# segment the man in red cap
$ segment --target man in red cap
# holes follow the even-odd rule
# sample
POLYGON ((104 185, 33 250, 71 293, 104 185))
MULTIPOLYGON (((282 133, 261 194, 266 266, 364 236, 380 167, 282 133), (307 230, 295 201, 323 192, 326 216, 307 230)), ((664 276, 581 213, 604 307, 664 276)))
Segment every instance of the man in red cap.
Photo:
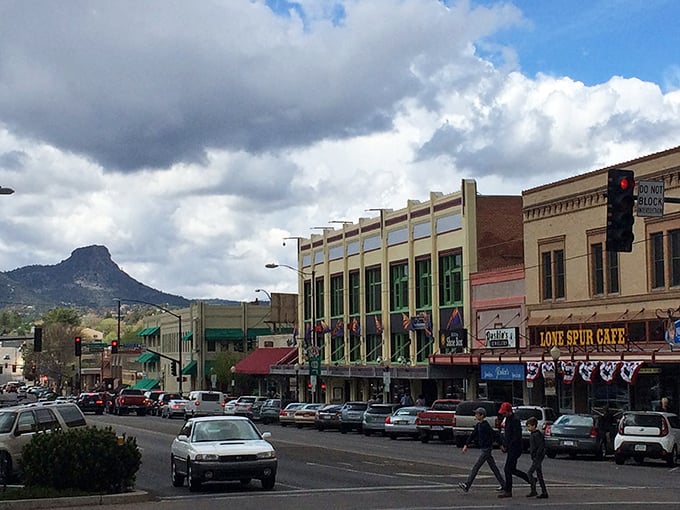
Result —
POLYGON ((521 422, 514 414, 512 406, 509 402, 503 402, 499 410, 499 414, 505 416, 504 436, 502 449, 507 455, 504 467, 505 483, 504 490, 497 498, 508 498, 512 497, 512 479, 513 475, 521 478, 532 486, 532 492, 535 492, 535 487, 530 480, 527 474, 517 469, 517 463, 523 451, 521 422))

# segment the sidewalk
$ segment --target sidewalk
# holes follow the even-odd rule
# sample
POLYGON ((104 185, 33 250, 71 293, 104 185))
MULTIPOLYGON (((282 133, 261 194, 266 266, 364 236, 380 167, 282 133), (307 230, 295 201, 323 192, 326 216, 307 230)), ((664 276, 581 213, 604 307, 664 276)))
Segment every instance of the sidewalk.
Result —
POLYGON ((31 510, 35 509, 80 507, 85 508, 100 505, 124 505, 145 502, 155 501, 157 499, 144 491, 134 491, 126 493, 105 495, 82 496, 67 498, 49 498, 3 501, 0 502, 0 510, 31 510))

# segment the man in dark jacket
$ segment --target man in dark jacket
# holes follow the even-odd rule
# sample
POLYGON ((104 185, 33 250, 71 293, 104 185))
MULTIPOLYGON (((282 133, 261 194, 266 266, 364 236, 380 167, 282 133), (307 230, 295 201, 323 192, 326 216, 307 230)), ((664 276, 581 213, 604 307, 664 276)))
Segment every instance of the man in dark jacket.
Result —
POLYGON ((486 420, 486 410, 482 407, 475 409, 475 416, 477 422, 462 451, 466 453, 469 445, 476 443, 480 450, 480 454, 470 473, 466 482, 461 482, 457 485, 465 492, 468 492, 479 470, 484 463, 487 463, 501 485, 506 485, 496 464, 492 454, 494 433, 492 427, 486 420))
POLYGON ((512 479, 513 475, 521 478, 531 485, 531 482, 526 473, 517 469, 517 463, 523 451, 521 422, 514 414, 512 406, 509 402, 504 402, 499 409, 499 414, 505 416, 504 439, 502 449, 507 455, 504 467, 505 482, 504 491, 497 496, 500 498, 508 498, 512 497, 512 479))

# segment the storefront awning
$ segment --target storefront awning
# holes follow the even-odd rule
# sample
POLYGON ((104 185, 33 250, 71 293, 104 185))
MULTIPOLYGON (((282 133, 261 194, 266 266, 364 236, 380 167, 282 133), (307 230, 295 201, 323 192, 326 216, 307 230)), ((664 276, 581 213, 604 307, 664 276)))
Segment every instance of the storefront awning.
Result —
POLYGON ((258 336, 265 336, 272 335, 272 331, 268 328, 248 328, 247 333, 247 337, 252 339, 257 337, 258 336))
POLYGON ((160 329, 160 327, 148 327, 150 328, 145 328, 138 332, 136 336, 143 336, 141 337, 147 336, 151 336, 157 333, 160 329))
POLYGON ((185 341, 192 339, 193 335, 193 331, 189 331, 183 335, 182 340, 185 341))
POLYGON ((243 331, 239 328, 205 328, 205 340, 243 340, 243 331))
POLYGON ((150 379, 146 378, 138 381, 132 388, 134 389, 149 390, 161 387, 160 386, 160 381, 157 379, 150 379))
POLYGON ((158 355, 150 352, 145 352, 136 359, 135 361, 139 363, 144 363, 155 362, 159 360, 160 358, 158 355))
POLYGON ((266 375, 270 373, 270 366, 289 363, 292 359, 297 357, 297 347, 285 347, 281 348, 258 348, 251 354, 236 364, 236 372, 245 374, 260 375, 266 375))
POLYGON ((182 368, 182 375, 194 375, 194 377, 197 373, 197 362, 196 360, 192 360, 186 365, 182 368))

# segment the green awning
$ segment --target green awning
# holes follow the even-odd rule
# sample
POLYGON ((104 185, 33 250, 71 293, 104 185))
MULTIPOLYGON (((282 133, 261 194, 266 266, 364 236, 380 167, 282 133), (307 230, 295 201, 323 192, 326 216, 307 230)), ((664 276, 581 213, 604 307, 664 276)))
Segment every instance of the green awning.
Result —
POLYGON ((141 354, 135 361, 139 363, 143 363, 154 362, 158 361, 160 359, 159 355, 150 352, 146 352, 146 353, 141 354))
POLYGON ((192 360, 192 361, 182 368, 182 375, 197 375, 197 362, 196 360, 192 360))
POLYGON ((193 331, 189 331, 183 335, 182 340, 187 341, 185 340, 190 340, 193 336, 193 331))
POLYGON ((272 331, 268 328, 248 328, 247 333, 247 337, 253 339, 258 336, 263 336, 272 335, 272 331))
POLYGON ((136 336, 150 336, 156 334, 160 329, 160 327, 148 327, 150 328, 145 328, 138 332, 136 336))
POLYGON ((134 389, 149 390, 161 387, 160 386, 160 381, 157 379, 146 379, 146 378, 138 381, 132 388, 134 389))
POLYGON ((205 328, 205 340, 243 340, 243 331, 239 328, 205 328))

